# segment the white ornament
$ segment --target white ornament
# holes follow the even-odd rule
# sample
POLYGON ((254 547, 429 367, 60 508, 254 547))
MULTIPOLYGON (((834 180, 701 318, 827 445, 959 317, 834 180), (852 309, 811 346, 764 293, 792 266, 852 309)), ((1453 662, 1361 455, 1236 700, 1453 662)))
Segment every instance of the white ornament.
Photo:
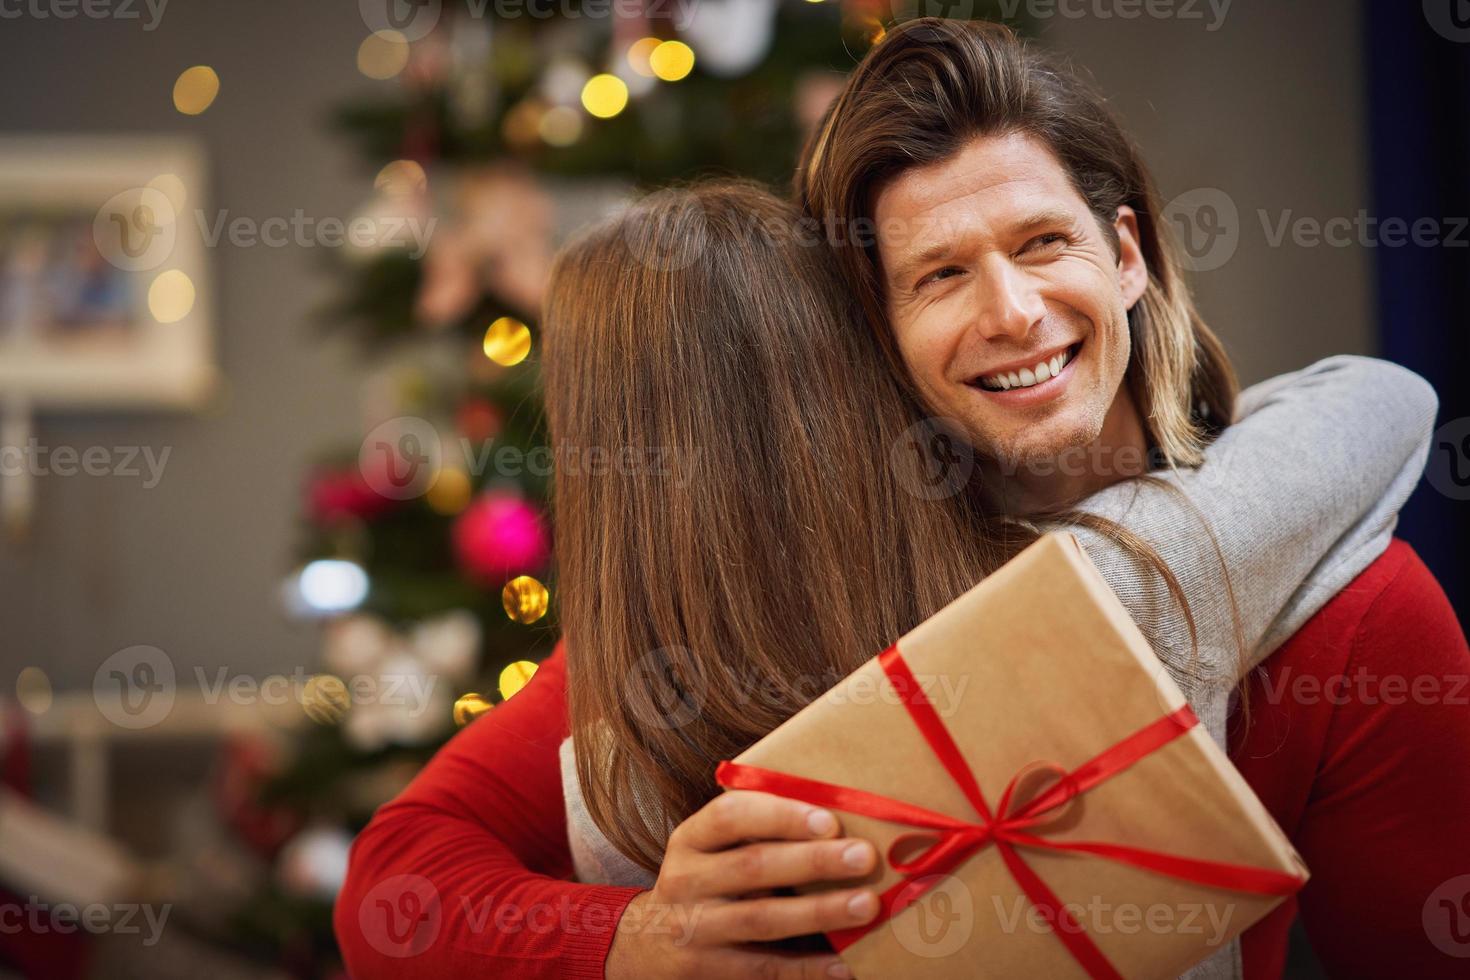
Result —
POLYGON ((696 64, 704 71, 720 77, 730 78, 745 74, 757 65, 769 49, 772 41, 777 0, 701 0, 690 7, 690 21, 681 33, 696 53, 696 64))

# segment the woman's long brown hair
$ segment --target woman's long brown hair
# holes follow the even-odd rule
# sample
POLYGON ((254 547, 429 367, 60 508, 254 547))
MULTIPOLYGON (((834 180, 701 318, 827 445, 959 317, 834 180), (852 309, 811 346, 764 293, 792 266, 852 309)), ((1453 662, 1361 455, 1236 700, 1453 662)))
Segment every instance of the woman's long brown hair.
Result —
MULTIPOLYGON (((992 571, 1037 537, 1032 525, 983 512, 977 495, 960 483, 935 493, 936 456, 945 446, 862 323, 863 312, 837 274, 832 258, 794 206, 750 184, 723 182, 657 192, 568 245, 554 267, 544 325, 546 403, 557 467, 554 490, 556 548, 577 774, 591 816, 616 847, 649 870, 658 869, 669 830, 715 795, 714 765, 739 753, 860 664, 992 571)), ((1078 521, 1103 528, 1161 573, 1181 604, 1179 584, 1145 542, 1107 522, 1076 515, 1078 521)))

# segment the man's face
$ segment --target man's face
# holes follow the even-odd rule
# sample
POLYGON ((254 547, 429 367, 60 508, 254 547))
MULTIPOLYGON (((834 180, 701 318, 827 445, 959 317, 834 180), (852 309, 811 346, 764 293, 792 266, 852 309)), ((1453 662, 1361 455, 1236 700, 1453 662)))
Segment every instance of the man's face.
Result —
POLYGON ((1097 438, 1120 388, 1131 350, 1126 312, 1147 286, 1147 273, 1137 245, 1136 216, 1124 206, 1115 225, 1120 241, 1117 253, 1056 158, 1043 143, 1023 133, 976 138, 950 159, 905 171, 882 189, 874 206, 880 269, 889 320, 905 364, 932 412, 962 422, 973 446, 984 455, 1015 464, 1054 458, 1069 448, 1087 446, 1097 438))

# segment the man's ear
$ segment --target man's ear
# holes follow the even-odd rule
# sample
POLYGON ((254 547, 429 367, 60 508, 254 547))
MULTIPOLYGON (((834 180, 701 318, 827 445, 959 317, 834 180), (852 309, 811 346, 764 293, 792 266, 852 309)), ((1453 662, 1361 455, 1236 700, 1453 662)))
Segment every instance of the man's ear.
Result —
POLYGON ((1137 216, 1133 209, 1126 205, 1120 205, 1114 224, 1118 239, 1118 266, 1120 287, 1126 308, 1131 310, 1145 292, 1148 284, 1148 270, 1140 246, 1137 216))

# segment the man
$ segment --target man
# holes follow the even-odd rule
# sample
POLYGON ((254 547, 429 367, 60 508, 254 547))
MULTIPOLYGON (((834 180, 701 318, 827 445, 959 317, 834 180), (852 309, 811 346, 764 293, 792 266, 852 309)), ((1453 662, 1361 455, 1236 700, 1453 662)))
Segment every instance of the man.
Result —
MULTIPOLYGON (((1139 622, 1215 737, 1222 742, 1231 693, 1242 675, 1305 626, 1261 675, 1280 684, 1294 672, 1320 682, 1345 681, 1352 664, 1376 677, 1402 670, 1437 690, 1464 677, 1465 640, 1437 583, 1402 541, 1388 548, 1393 522, 1388 514, 1328 545, 1328 560, 1306 576, 1307 586, 1266 630, 1254 580, 1210 582, 1205 547, 1215 538, 1234 569, 1252 549, 1291 562, 1259 529, 1243 535, 1252 505, 1287 506, 1297 481, 1322 462, 1311 438, 1273 459, 1222 461, 1237 412, 1234 377, 1222 347, 1192 307, 1147 168, 1099 95, 999 26, 926 19, 894 29, 858 68, 807 147, 795 180, 801 204, 827 234, 880 342, 923 404, 964 433, 986 498, 1005 512, 1045 516, 1083 500, 1127 522, 1127 506, 1168 507, 1161 485, 1124 482, 1157 467, 1197 467, 1206 442, 1214 442, 1208 467, 1165 471, 1171 487, 1188 492, 1203 522, 1184 515, 1166 539, 1153 540, 1172 567, 1196 569, 1185 589, 1200 631, 1203 669, 1186 661, 1180 624, 1163 616, 1139 622), (1243 613, 1244 664, 1227 655, 1243 613), (1394 632, 1414 639, 1412 653, 1372 637, 1394 632)), ((1270 809, 1322 873, 1302 898, 1315 937, 1347 926, 1357 941, 1321 943, 1335 970, 1371 971, 1391 962, 1418 975, 1452 975, 1454 965, 1420 905, 1458 858, 1444 852, 1408 853, 1380 861, 1365 843, 1381 825, 1414 823, 1427 836, 1447 831, 1432 817, 1410 818, 1399 809, 1438 779, 1406 762, 1441 731, 1466 729, 1466 708, 1445 698, 1397 708, 1375 688, 1338 701, 1336 713, 1280 697, 1279 686, 1246 735, 1241 766, 1270 809), (1383 883, 1372 916, 1345 907, 1329 893, 1357 887, 1363 877, 1383 883), (1375 739, 1340 729, 1350 719, 1375 739)), ((1246 975, 1279 972, 1295 898, 1249 937, 1246 975)), ((1189 975, 1239 978, 1242 968, 1234 942, 1189 975)), ((1392 494, 1407 493, 1423 467, 1421 454, 1392 494)), ((1462 780, 1468 759, 1462 751, 1442 760, 1462 780)), ((1365 383, 1353 397, 1376 400, 1385 393, 1365 383)), ((1243 411, 1260 410, 1262 390, 1254 389, 1243 411)))

